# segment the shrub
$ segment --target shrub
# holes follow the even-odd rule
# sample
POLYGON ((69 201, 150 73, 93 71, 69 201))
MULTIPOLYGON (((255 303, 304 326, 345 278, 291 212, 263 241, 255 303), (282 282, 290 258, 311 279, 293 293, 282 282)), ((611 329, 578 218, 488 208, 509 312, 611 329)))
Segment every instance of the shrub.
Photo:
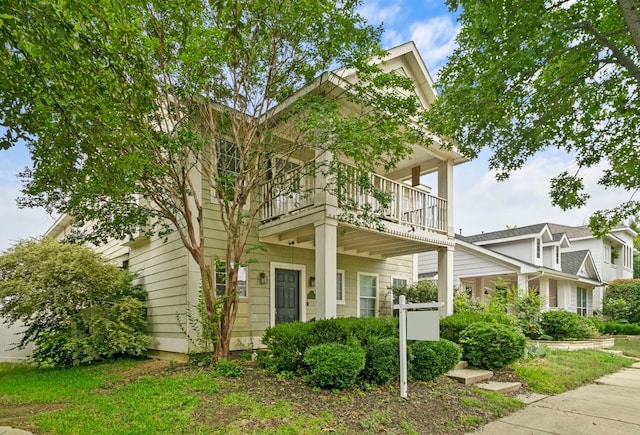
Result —
POLYGON ((382 385, 394 379, 398 379, 400 371, 399 339, 395 337, 388 337, 373 342, 368 347, 366 357, 366 363, 362 373, 364 380, 373 384, 382 385))
POLYGON ((144 303, 146 294, 141 287, 133 285, 135 276, 111 264, 104 258, 87 247, 69 243, 63 243, 50 239, 34 240, 19 242, 0 257, 0 313, 9 324, 20 320, 25 326, 25 332, 17 347, 25 348, 30 342, 35 345, 32 357, 37 363, 54 366, 65 366, 87 364, 94 361, 122 356, 137 356, 143 354, 151 342, 151 338, 146 334, 146 311, 144 303))
POLYGON ((636 324, 622 323, 613 322, 593 321, 598 331, 603 334, 616 335, 640 335, 640 324, 636 324))
POLYGON ((459 345, 445 339, 436 342, 422 341, 414 342, 411 347, 413 358, 411 359, 410 372, 415 379, 426 381, 430 381, 444 374, 450 370, 460 361, 462 354, 462 350, 459 345))
POLYGON ((306 349, 312 346, 325 343, 356 344, 366 347, 371 343, 383 338, 398 336, 398 320, 393 318, 361 318, 350 317, 344 318, 325 319, 306 323, 296 322, 279 324, 266 330, 263 336, 262 341, 271 352, 269 356, 261 359, 263 366, 275 372, 292 372, 300 374, 304 371, 303 356, 306 349))
POLYGON ((640 279, 632 279, 628 280, 616 280, 611 282, 606 290, 603 302, 603 314, 611 320, 621 323, 640 323, 640 279))
POLYGON ((543 313, 542 317, 541 324, 546 334, 554 340, 577 339, 585 339, 592 338, 596 332, 593 322, 588 318, 579 315, 575 313, 560 310, 556 311, 550 311, 543 313))
POLYGON ((495 312, 490 313, 470 311, 461 311, 440 320, 440 337, 458 343, 459 341, 460 333, 466 328, 473 323, 482 322, 506 324, 512 326, 515 324, 515 319, 505 313, 495 312))
POLYGON ((307 379, 311 385, 322 388, 333 389, 344 389, 354 384, 357 376, 362 371, 365 366, 366 355, 363 348, 336 343, 327 343, 309 347, 304 354, 304 361, 309 367, 310 373, 307 379))
POLYGON ((517 320, 517 324, 525 336, 534 340, 547 338, 544 330, 541 324, 541 314, 544 304, 544 300, 535 289, 530 289, 525 292, 517 292, 513 308, 515 316, 517 320))
POLYGON ((512 326, 496 323, 473 323, 463 330, 460 336, 460 343, 463 348, 463 356, 471 365, 488 369, 494 369, 502 367, 524 357, 526 342, 526 338, 517 329, 512 326))
POLYGON ((291 322, 289 323, 284 323, 268 328, 263 335, 262 340, 263 344, 270 350, 270 354, 266 357, 260 359, 264 367, 275 372, 289 372, 300 373, 304 366, 303 361, 304 352, 309 345, 309 335, 314 323, 291 322))
POLYGON ((436 282, 424 279, 407 286, 397 287, 392 287, 391 289, 393 293, 394 303, 398 303, 398 297, 403 294, 406 298, 407 302, 417 303, 421 303, 438 301, 438 288, 436 282))

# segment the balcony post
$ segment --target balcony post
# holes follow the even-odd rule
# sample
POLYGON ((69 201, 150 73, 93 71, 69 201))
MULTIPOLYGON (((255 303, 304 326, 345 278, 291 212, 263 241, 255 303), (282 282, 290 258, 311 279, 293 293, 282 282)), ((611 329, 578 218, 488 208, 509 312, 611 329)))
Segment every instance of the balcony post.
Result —
POLYGON ((316 301, 316 319, 334 318, 337 314, 336 297, 336 279, 337 257, 337 221, 330 219, 326 219, 315 224, 315 238, 316 242, 315 253, 316 301))
POLYGON ((315 177, 315 193, 314 204, 337 207, 338 204, 336 196, 331 193, 328 189, 335 184, 333 176, 329 177, 326 176, 326 171, 333 159, 333 153, 327 150, 324 150, 317 148, 315 152, 315 161, 317 166, 315 177))
POLYGON ((454 237, 455 231, 453 225, 453 163, 450 161, 443 161, 438 166, 438 196, 446 201, 446 222, 444 227, 450 237, 454 237))
POLYGON ((444 306, 440 307, 440 316, 445 317, 453 314, 453 273, 454 251, 453 247, 438 248, 438 302, 443 302, 444 306))

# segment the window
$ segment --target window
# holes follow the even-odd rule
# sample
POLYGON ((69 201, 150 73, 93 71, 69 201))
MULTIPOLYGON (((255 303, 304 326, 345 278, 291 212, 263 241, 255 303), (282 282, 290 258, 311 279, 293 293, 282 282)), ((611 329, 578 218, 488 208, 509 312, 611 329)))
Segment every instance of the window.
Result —
POLYGON ((392 287, 395 288, 400 288, 407 287, 408 281, 407 279, 401 278, 392 277, 391 279, 392 281, 392 287))
POLYGON ((559 246, 555 246, 555 262, 556 264, 560 264, 560 250, 559 246))
POLYGON ((341 304, 345 304, 345 272, 342 270, 337 270, 336 277, 336 303, 341 304))
POLYGON ((375 317, 377 310, 378 275, 374 275, 362 273, 358 273, 359 310, 358 317, 375 317))
POLYGON ((537 238, 536 239, 536 258, 540 259, 541 257, 541 239, 537 238))
MULTIPOLYGON (((226 263, 217 260, 216 264, 215 283, 216 292, 217 296, 224 295, 227 278, 228 277, 226 263)), ((240 297, 247 297, 247 268, 243 266, 238 268, 238 281, 237 279, 238 295, 240 297)))
POLYGON ((585 288, 578 287, 577 290, 577 314, 581 315, 582 316, 586 316, 587 314, 587 289, 585 288))
POLYGON ((609 245, 605 245, 604 248, 604 259, 605 263, 609 263, 611 260, 611 248, 609 245))

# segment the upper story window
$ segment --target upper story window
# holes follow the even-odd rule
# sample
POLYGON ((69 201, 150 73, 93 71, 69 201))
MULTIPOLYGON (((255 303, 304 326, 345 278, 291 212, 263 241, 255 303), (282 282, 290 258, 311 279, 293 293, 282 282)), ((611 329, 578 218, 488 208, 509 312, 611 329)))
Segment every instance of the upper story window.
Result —
POLYGON ((604 245, 604 254, 603 258, 605 263, 610 263, 611 261, 611 246, 609 245, 604 245))
POLYGON ((540 238, 536 238, 536 258, 539 259, 541 258, 541 254, 542 246, 541 248, 542 243, 540 238))
POLYGON ((555 261, 556 265, 559 265, 560 263, 560 248, 559 246, 555 246, 555 261))

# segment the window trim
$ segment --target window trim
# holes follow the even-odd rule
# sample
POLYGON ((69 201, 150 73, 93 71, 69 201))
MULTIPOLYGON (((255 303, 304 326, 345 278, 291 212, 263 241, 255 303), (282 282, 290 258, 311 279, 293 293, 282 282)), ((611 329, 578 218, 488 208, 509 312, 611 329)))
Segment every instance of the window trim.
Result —
POLYGON ((576 287, 576 313, 579 315, 583 316, 587 316, 588 314, 588 301, 587 288, 585 287, 576 287), (584 306, 580 306, 580 293, 582 293, 583 291, 584 297, 584 306))
MULTIPOLYGON (((336 288, 336 304, 343 305, 345 304, 345 292, 346 294, 345 283, 346 279, 345 274, 345 270, 341 269, 336 269, 336 275, 341 274, 341 279, 340 281, 342 293, 342 298, 338 300, 337 293, 337 285, 336 288)), ((336 284, 338 281, 338 277, 336 276, 336 284)))
POLYGON ((371 299, 375 299, 374 313, 374 317, 378 317, 379 303, 379 293, 380 283, 379 274, 375 273, 363 272, 357 272, 357 317, 361 317, 361 298, 371 299), (370 276, 375 278, 376 287, 375 291, 376 291, 375 297, 367 296, 361 296, 361 278, 364 276, 370 276))

